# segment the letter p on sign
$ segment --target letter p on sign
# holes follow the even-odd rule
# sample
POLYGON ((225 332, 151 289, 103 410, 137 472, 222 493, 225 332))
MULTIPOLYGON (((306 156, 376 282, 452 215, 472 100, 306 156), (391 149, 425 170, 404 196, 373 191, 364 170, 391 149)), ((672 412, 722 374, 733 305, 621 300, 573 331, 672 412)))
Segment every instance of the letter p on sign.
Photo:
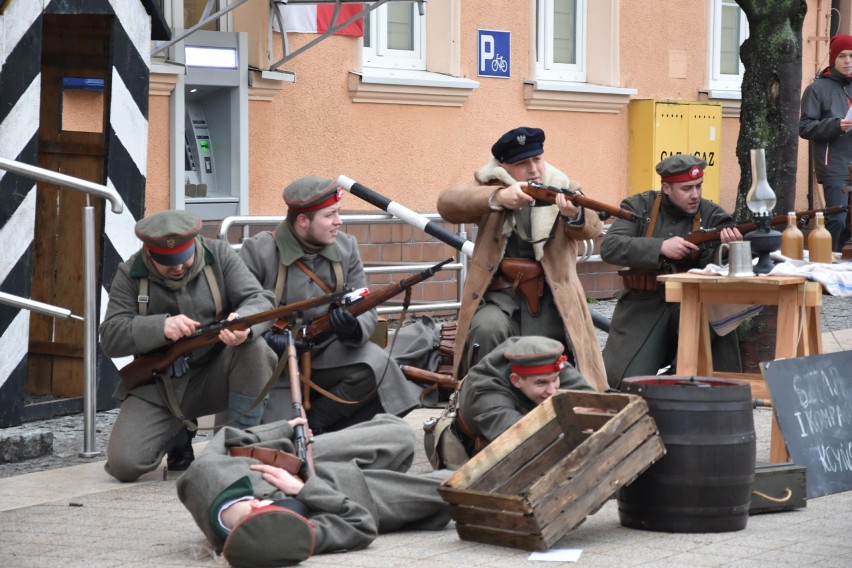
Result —
POLYGON ((478 34, 478 76, 510 78, 510 31, 485 30, 479 29, 478 34))

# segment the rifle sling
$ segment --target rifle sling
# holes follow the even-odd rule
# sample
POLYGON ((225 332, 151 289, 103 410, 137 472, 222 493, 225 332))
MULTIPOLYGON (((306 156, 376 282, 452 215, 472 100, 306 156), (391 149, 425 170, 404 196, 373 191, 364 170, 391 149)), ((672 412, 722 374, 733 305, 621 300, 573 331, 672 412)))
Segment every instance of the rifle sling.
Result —
MULTIPOLYGON (((274 292, 276 300, 279 304, 284 296, 285 286, 287 274, 287 268, 281 263, 278 264, 278 274, 276 280, 274 292)), ((326 284, 300 260, 296 260, 294 264, 313 280, 321 289, 327 293, 332 293, 328 285, 326 284)), ((331 262, 336 282, 335 292, 342 292, 344 280, 341 264, 338 262, 331 262)))

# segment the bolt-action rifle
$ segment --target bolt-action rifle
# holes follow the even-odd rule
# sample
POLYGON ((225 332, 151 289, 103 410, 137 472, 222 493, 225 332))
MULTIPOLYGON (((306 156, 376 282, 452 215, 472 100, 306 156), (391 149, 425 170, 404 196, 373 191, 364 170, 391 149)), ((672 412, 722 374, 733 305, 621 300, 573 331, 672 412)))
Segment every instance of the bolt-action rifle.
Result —
MULTIPOLYGON (((452 257, 398 282, 390 284, 372 292, 362 289, 346 294, 339 306, 356 317, 385 302, 397 295, 408 290, 417 284, 431 277, 446 264, 454 260, 452 257)), ((314 320, 298 332, 297 338, 301 343, 309 345, 320 343, 331 336, 332 332, 329 314, 324 314, 314 320)), ((280 332, 290 324, 279 319, 273 327, 273 331, 280 332)))
MULTIPOLYGON (((722 225, 718 227, 706 229, 702 228, 687 235, 684 239, 691 243, 698 245, 720 241, 720 233, 723 228, 736 228, 742 235, 757 229, 757 225, 754 221, 742 222, 744 223, 722 225)), ((798 228, 804 228, 815 215, 816 213, 821 212, 826 216, 848 212, 849 208, 848 205, 839 206, 822 209, 795 212, 798 228)), ((772 216, 769 220, 769 224, 774 227, 779 227, 786 226, 788 222, 788 214, 772 216)))
MULTIPOLYGON (((296 418, 302 418, 307 419, 302 403, 298 355, 294 340, 290 329, 284 330, 286 349, 286 355, 288 359, 288 373, 290 381, 290 390, 292 407, 296 418)), ((302 463, 299 472, 301 479, 305 481, 315 474, 312 449, 308 435, 308 424, 297 424, 295 428, 295 449, 302 463)))
POLYGON ((182 338, 166 346, 141 355, 119 371, 121 381, 128 390, 153 382, 157 376, 165 371, 174 363, 181 360, 188 353, 196 349, 219 341, 219 332, 224 329, 239 331, 247 329, 256 324, 272 320, 277 320, 314 307, 339 301, 346 293, 336 293, 316 297, 247 316, 240 317, 230 320, 221 320, 197 329, 193 334, 182 338))
POLYGON ((569 188, 561 188, 530 181, 523 191, 536 200, 543 201, 551 204, 555 203, 556 194, 564 194, 575 206, 588 208, 597 212, 602 221, 612 216, 634 222, 647 222, 648 219, 621 207, 614 206, 588 198, 581 191, 579 185, 569 188))

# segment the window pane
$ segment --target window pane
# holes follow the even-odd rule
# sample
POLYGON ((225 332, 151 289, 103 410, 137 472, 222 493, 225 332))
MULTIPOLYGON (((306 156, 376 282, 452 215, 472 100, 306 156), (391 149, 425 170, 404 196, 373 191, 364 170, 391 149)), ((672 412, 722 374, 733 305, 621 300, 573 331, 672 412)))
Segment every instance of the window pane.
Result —
POLYGON ((371 24, 372 26, 371 18, 372 10, 365 13, 363 20, 364 24, 363 37, 363 45, 368 48, 371 47, 371 24))
MULTIPOLYGON (((199 22, 205 10, 207 4, 207 0, 184 0, 184 27, 190 28, 199 22)), ((201 28, 210 31, 219 31, 219 21, 218 19, 209 23, 201 28)), ((218 1, 212 7, 211 15, 219 10, 218 1)))
POLYGON ((742 42, 740 35, 740 19, 742 16, 739 6, 732 1, 724 3, 722 7, 720 38, 720 72, 724 74, 728 74, 739 75, 739 49, 742 42))
POLYGON ((387 45, 389 49, 410 51, 414 50, 413 37, 413 16, 413 5, 405 3, 394 3, 387 5, 387 20, 388 32, 387 45))
POLYGON ((576 64, 576 31, 577 19, 576 0, 554 0, 554 10, 553 55, 553 63, 576 64))

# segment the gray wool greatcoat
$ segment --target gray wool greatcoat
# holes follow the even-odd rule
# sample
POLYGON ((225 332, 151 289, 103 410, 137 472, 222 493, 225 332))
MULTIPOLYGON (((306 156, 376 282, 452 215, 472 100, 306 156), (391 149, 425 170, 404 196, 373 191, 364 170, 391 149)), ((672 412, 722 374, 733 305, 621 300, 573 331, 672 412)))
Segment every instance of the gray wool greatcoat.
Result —
MULTIPOLYGON (((504 352, 521 338, 513 337, 505 341, 496 349, 484 357, 470 369, 461 386, 457 411, 472 433, 492 441, 538 405, 510 383, 511 365, 504 352)), ((560 389, 565 389, 589 391, 594 390, 571 364, 566 364, 560 374, 560 389)))
MULTIPOLYGON (((636 375, 655 375, 660 367, 657 355, 669 351, 676 354, 677 344, 677 321, 680 305, 666 302, 663 285, 656 291, 623 290, 619 295, 603 354, 610 383, 615 389, 619 386, 629 364, 636 358, 648 359, 650 364, 636 375), (674 322, 668 333, 652 334, 657 326, 665 326, 674 322)), ((685 272, 692 268, 702 268, 712 261, 717 246, 705 248, 696 259, 688 258, 677 261, 667 261, 660 253, 663 240, 675 236, 685 236, 694 230, 694 215, 686 214, 663 196, 658 216, 651 237, 646 237, 646 225, 618 219, 610 227, 601 244, 601 256, 604 261, 613 265, 668 273, 685 272)), ((736 332, 719 337, 712 333, 714 367, 718 370, 738 371, 740 363, 736 332)), ((699 206, 700 226, 710 228, 732 223, 730 215, 712 201, 702 199, 699 206)), ((620 206, 649 219, 655 200, 660 191, 648 191, 624 199, 620 206)))
MULTIPOLYGON (((263 232, 244 242, 240 251, 240 256, 265 290, 274 290, 279 270, 279 262, 286 267, 286 284, 279 304, 283 305, 326 294, 313 280, 293 263, 299 259, 333 290, 339 284, 344 284, 352 289, 366 287, 367 283, 355 236, 339 231, 334 244, 326 247, 316 254, 308 255, 298 246, 286 222, 279 224, 274 233, 263 232), (337 283, 331 265, 336 259, 340 262, 345 282, 337 283)), ((418 406, 421 388, 405 379, 398 365, 389 359, 388 353, 370 340, 377 326, 377 312, 374 308, 357 317, 362 332, 359 340, 342 341, 333 335, 323 342, 314 346, 311 351, 311 367, 316 370, 337 369, 343 377, 350 365, 365 364, 371 368, 376 381, 382 380, 377 392, 384 411, 390 414, 401 415, 418 406)), ((328 305, 304 311, 304 323, 328 313, 328 305)), ((290 389, 286 370, 279 383, 282 389, 290 389)), ((285 402, 289 408, 289 394, 285 402)), ((269 404, 276 403, 273 396, 269 404)))
MULTIPOLYGON (((101 350, 112 358, 140 355, 168 345, 172 342, 164 336, 165 319, 172 315, 183 314, 205 325, 216 322, 216 310, 213 295, 202 270, 179 291, 170 290, 153 278, 149 278, 147 315, 139 315, 140 278, 150 276, 140 252, 119 265, 110 287, 107 311, 99 328, 101 350)), ((176 396, 184 416, 194 418, 227 410, 230 391, 252 398, 257 396, 274 371, 276 356, 259 335, 272 324, 267 322, 252 326, 252 337, 239 346, 227 347, 220 342, 191 351, 190 370, 182 377, 172 379, 176 396)), ((114 395, 123 404, 110 437, 107 471, 127 482, 158 466, 168 443, 183 425, 169 410, 161 385, 154 383, 137 387, 129 392, 119 383, 114 395), (151 404, 144 404, 128 399, 134 397, 151 404)), ((196 255, 203 254, 206 265, 211 266, 221 295, 223 320, 232 312, 245 316, 272 309, 272 294, 262 289, 230 246, 222 241, 200 237, 196 255)))
MULTIPOLYGON (((419 475, 407 473, 414 456, 415 433, 402 419, 381 413, 369 421, 317 437, 313 445, 316 475, 308 480, 296 497, 308 507, 310 520, 315 524, 316 553, 359 549, 367 546, 380 534, 404 529, 421 530, 441 530, 450 520, 448 508, 436 488, 451 472, 445 470, 419 475)), ((284 493, 264 480, 259 472, 250 470, 249 466, 260 462, 250 458, 228 456, 228 449, 233 446, 256 445, 294 453, 294 430, 286 420, 255 427, 244 431, 230 427, 221 429, 209 443, 202 454, 177 481, 177 494, 212 545, 220 552, 226 537, 211 526, 219 511, 211 511, 211 504, 227 488, 242 478, 248 478, 251 486, 244 495, 271 500, 284 499, 284 493)))
MULTIPOLYGON (((467 334, 474 314, 497 271, 505 250, 509 233, 505 230, 512 211, 493 211, 488 204, 488 198, 497 187, 506 187, 513 182, 505 170, 493 160, 475 173, 475 181, 454 185, 442 191, 438 198, 437 208, 442 218, 451 223, 476 223, 478 227, 474 253, 469 262, 457 323, 456 341, 454 353, 454 373, 458 374, 467 334)), ((602 232, 602 224, 595 212, 585 211, 583 224, 570 226, 561 221, 557 215, 552 232, 553 238, 544 245, 544 254, 541 261, 545 276, 574 352, 576 368, 596 390, 603 392, 607 387, 604 366, 585 292, 576 270, 579 243, 586 239, 596 238, 602 232)), ((570 180, 565 174, 548 163, 541 183, 568 188, 570 180)))

